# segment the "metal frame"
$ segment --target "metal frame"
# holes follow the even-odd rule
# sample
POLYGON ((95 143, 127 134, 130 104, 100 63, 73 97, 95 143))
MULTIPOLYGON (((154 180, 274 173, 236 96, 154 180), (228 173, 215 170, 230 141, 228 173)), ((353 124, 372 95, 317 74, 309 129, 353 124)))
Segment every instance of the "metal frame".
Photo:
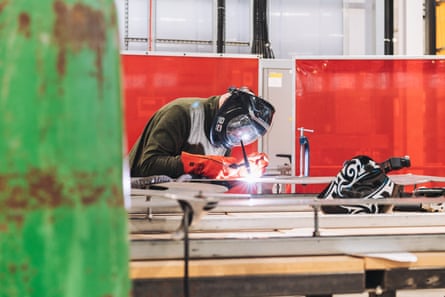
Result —
MULTIPOLYGON (((281 230, 279 232, 290 232, 293 230, 301 230, 314 228, 314 216, 310 209, 306 211, 294 212, 287 210, 283 211, 269 212, 262 211, 249 213, 243 212, 241 208, 235 210, 231 207, 218 207, 211 212, 190 228, 191 231, 208 232, 239 232, 240 229, 246 232, 281 230)), ((369 215, 365 214, 357 216, 337 215, 330 214, 328 215, 320 214, 319 221, 319 227, 325 230, 332 231, 336 229, 342 229, 351 227, 368 229, 373 228, 413 228, 431 228, 445 225, 445 213, 400 213, 369 215)), ((182 217, 178 206, 176 215, 172 214, 156 213, 156 209, 150 210, 152 214, 130 214, 129 217, 130 232, 135 233, 173 232, 179 228, 182 217)))
MULTIPOLYGON (((267 296, 304 295, 308 297, 331 297, 335 294, 368 292, 370 297, 381 296, 396 297, 396 290, 410 288, 439 288, 445 286, 441 279, 445 274, 442 260, 432 266, 408 264, 416 261, 418 255, 410 253, 433 254, 440 261, 445 250, 445 222, 443 213, 425 214, 323 215, 319 215, 319 207, 324 204, 342 204, 341 199, 321 200, 305 197, 280 198, 280 195, 264 195, 268 198, 248 197, 244 194, 236 195, 231 199, 226 194, 216 193, 207 195, 200 193, 199 198, 206 200, 219 199, 220 204, 230 208, 235 206, 249 208, 256 202, 266 212, 244 213, 234 218, 215 207, 210 214, 196 224, 184 229, 182 237, 181 228, 166 233, 130 235, 130 262, 143 270, 144 263, 158 265, 156 270, 148 269, 145 276, 133 277, 133 291, 135 296, 144 296, 149 292, 161 297, 179 296, 183 291, 185 296, 267 296), (287 261, 302 259, 310 262, 315 257, 326 257, 327 264, 335 255, 362 262, 360 269, 344 268, 334 272, 324 270, 321 266, 317 271, 307 272, 290 271, 276 258, 289 257, 287 261), (229 258, 239 269, 228 268, 227 274, 211 274, 189 275, 189 264, 197 271, 207 266, 214 272, 229 258), (388 258, 396 268, 368 268, 365 258, 388 258), (266 210, 272 206, 285 210, 290 206, 308 207, 314 209, 312 213, 306 211, 274 213, 266 210), (248 269, 253 258, 262 265, 275 266, 274 274, 266 271, 252 271, 248 269), (214 224, 208 231, 199 224, 206 221, 214 224), (277 230, 276 226, 288 223, 289 230, 277 230), (184 266, 184 275, 172 272, 184 266), (164 276, 158 271, 171 271, 170 276, 164 276), (232 273, 246 269, 243 274, 232 273), (246 222, 254 229, 260 228, 252 232, 246 222), (227 220, 234 225, 226 226, 227 220)), ((445 202, 445 197, 433 198, 393 198, 372 200, 365 203, 400 204, 413 204, 437 202, 445 202)), ((197 197, 191 193, 157 195, 166 198, 182 206, 190 199, 191 204, 197 197)), ((166 226, 166 222, 179 222, 180 212, 168 213, 161 225, 166 226)), ((150 222, 147 215, 142 213, 140 219, 146 223, 152 223, 156 220, 153 215, 150 222)), ((137 196, 139 206, 143 211, 146 197, 137 196)), ((347 199, 352 203, 363 203, 364 199, 347 199)), ((130 223, 135 223, 137 214, 132 212, 131 217, 130 223)), ((139 195, 148 190, 132 190, 139 195)), ((185 213, 182 220, 189 217, 189 213, 185 213)), ((339 269, 343 263, 338 260, 339 269)))
MULTIPOLYGON (((199 193, 199 199, 202 204, 208 206, 207 201, 219 201, 228 205, 243 206, 247 207, 254 205, 266 207, 271 206, 285 208, 289 206, 310 206, 313 210, 312 214, 304 217, 300 215, 295 215, 295 220, 299 216, 305 227, 289 224, 288 227, 293 228, 290 232, 276 231, 277 225, 259 225, 268 231, 253 232, 219 233, 214 234, 203 232, 197 228, 193 231, 201 231, 190 234, 191 258, 221 257, 251 257, 304 255, 349 254, 419 251, 445 251, 445 224, 443 213, 435 216, 437 226, 432 227, 432 222, 422 221, 423 225, 407 224, 410 219, 418 222, 419 215, 410 216, 408 215, 391 218, 392 214, 358 215, 344 215, 343 223, 336 222, 331 215, 321 216, 320 207, 324 205, 338 205, 345 204, 345 200, 351 205, 368 203, 386 205, 418 205, 430 203, 445 203, 445 197, 431 198, 397 198, 379 199, 334 199, 330 200, 311 198, 279 198, 279 195, 265 195, 270 198, 248 198, 241 194, 239 199, 230 199, 231 195, 214 193, 210 195, 199 193), (322 220, 332 217, 331 221, 322 220), (330 227, 329 223, 335 224, 330 227)), ((182 255, 181 229, 171 230, 172 234, 162 234, 134 235, 131 239, 131 259, 180 259, 182 255)), ((144 192, 155 196, 167 198, 182 204, 189 203, 193 204, 198 198, 190 192, 179 194, 166 193, 164 194, 149 190, 132 190, 139 195, 144 192)), ((195 205, 194 210, 198 219, 208 212, 198 209, 195 205)), ((146 213, 138 218, 148 223, 152 218, 146 213)), ((243 225, 238 222, 238 230, 246 231, 243 225)), ((434 217, 424 217, 425 221, 434 217)), ((192 225, 196 227, 200 220, 192 225)), ((165 224, 167 220, 160 223, 165 224)))
MULTIPOLYGON (((149 9, 147 21, 148 29, 148 36, 144 38, 142 37, 133 37, 129 36, 129 4, 130 0, 124 0, 124 38, 125 50, 128 50, 129 42, 143 42, 147 43, 147 51, 156 51, 156 43, 192 44, 208 45, 212 45, 214 53, 224 53, 224 51, 220 52, 218 49, 218 29, 218 15, 216 12, 218 9, 218 0, 213 0, 213 19, 214 19, 212 32, 214 37, 212 40, 197 40, 175 39, 170 39, 156 38, 156 28, 154 20, 156 19, 156 0, 147 0, 148 8, 149 9)), ((251 46, 250 41, 229 41, 223 40, 222 45, 223 47, 228 46, 238 46, 249 47, 251 46)), ((250 19, 252 24, 253 17, 251 14, 250 19)), ((251 4, 253 0, 249 0, 251 4)))
MULTIPOLYGON (((221 258, 258 257, 291 256, 335 255, 361 255, 381 253, 424 252, 445 251, 445 232, 443 228, 441 233, 423 234, 413 234, 363 235, 351 236, 289 237, 273 238, 269 236, 260 237, 256 234, 244 234, 244 238, 226 238, 222 239, 212 238, 198 238, 191 233, 190 240, 190 259, 221 258)), ((151 259, 183 259, 183 242, 179 240, 160 238, 153 236, 131 237, 130 256, 132 260, 151 259)))

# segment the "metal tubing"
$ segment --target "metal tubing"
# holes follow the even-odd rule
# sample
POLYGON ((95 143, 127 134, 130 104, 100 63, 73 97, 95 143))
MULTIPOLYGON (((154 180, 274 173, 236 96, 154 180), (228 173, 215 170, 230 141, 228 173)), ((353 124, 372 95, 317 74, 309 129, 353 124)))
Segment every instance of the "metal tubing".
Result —
POLYGON ((310 159, 309 142, 308 137, 304 136, 304 132, 308 132, 312 133, 315 131, 311 129, 306 129, 303 127, 301 127, 296 129, 300 131, 299 143, 300 141, 300 177, 306 176, 305 177, 309 176, 310 159))
MULTIPOLYGON (((374 235, 328 236, 313 237, 309 236, 280 236, 272 237, 267 234, 254 236, 248 233, 236 237, 234 233, 225 238, 205 237, 205 233, 202 237, 194 237, 190 242, 190 258, 196 259, 254 257, 299 256, 344 254, 357 255, 376 253, 435 252, 443 252, 445 248, 445 233, 421 234, 396 234, 374 235)), ((157 239, 152 236, 140 236, 131 240, 131 260, 152 259, 183 259, 183 242, 178 240, 168 240, 165 236, 157 239)))

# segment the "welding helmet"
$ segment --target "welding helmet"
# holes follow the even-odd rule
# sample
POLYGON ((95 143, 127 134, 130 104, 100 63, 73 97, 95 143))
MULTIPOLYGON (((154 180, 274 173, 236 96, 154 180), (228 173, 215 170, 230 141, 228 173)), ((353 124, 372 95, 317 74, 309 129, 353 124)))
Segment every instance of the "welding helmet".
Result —
MULTIPOLYGON (((318 198, 327 199, 343 199, 352 198, 375 199, 389 198, 396 197, 400 197, 403 187, 393 182, 385 173, 389 171, 411 166, 409 162, 403 163, 401 167, 389 168, 384 166, 392 159, 404 159, 402 158, 394 158, 379 164, 369 157, 364 155, 358 155, 347 161, 345 161, 341 170, 334 179, 318 196, 318 198)), ((386 213, 393 207, 389 205, 365 204, 360 205, 326 205, 322 206, 322 210, 326 213, 346 213, 350 214, 367 213, 386 213)))
POLYGON ((230 88, 230 95, 222 105, 215 118, 211 127, 210 139, 212 143, 217 146, 223 146, 229 149, 234 146, 238 146, 242 143, 246 145, 255 141, 260 136, 264 135, 270 127, 275 110, 271 104, 263 99, 254 95, 251 92, 234 88, 230 88))

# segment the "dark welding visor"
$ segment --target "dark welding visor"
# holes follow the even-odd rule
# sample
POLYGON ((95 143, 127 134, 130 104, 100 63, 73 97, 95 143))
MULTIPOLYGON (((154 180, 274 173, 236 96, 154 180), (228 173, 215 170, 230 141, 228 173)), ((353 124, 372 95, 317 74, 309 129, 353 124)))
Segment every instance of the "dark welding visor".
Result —
POLYGON ((240 145, 241 141, 245 144, 253 143, 259 136, 263 136, 270 128, 275 110, 273 106, 265 100, 250 93, 236 89, 231 89, 231 94, 218 111, 217 115, 212 125, 210 135, 212 143, 217 146, 221 145, 229 148, 240 145))

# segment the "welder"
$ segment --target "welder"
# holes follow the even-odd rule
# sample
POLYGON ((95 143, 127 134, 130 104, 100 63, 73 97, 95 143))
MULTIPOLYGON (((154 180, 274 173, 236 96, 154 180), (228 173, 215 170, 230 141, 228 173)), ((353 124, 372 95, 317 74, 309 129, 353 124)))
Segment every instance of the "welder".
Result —
POLYGON ((267 154, 256 152, 246 155, 243 146, 253 142, 268 131, 271 125, 275 109, 269 102, 255 95, 246 87, 241 88, 230 88, 227 93, 207 98, 178 98, 167 104, 157 111, 150 119, 129 154, 131 177, 166 176, 173 178, 177 178, 187 174, 195 176, 213 179, 222 179, 230 177, 243 177, 249 172, 258 176, 263 174, 268 164, 267 154), (236 146, 242 146, 244 154, 244 160, 239 160, 231 155, 231 149, 236 146))

